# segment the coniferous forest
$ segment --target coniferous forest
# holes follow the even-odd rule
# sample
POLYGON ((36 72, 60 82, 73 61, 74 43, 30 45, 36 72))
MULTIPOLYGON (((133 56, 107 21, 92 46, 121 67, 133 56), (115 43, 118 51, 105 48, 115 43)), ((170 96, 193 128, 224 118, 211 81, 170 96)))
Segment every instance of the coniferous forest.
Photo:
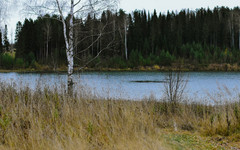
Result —
MULTIPOLYGON (((137 10, 127 15, 122 9, 117 12, 104 11, 101 15, 90 15, 86 18, 74 18, 76 23, 74 30, 74 39, 75 51, 74 56, 75 67, 106 68, 135 68, 141 66, 151 66, 155 65, 164 66, 171 66, 175 64, 188 64, 196 66, 214 64, 238 64, 240 61, 240 10, 238 7, 231 9, 224 7, 217 7, 212 10, 202 8, 194 11, 184 10, 177 12, 158 13, 155 11, 150 13, 144 10, 137 10)), ((11 49, 7 38, 7 25, 3 33, 0 32, 2 38, 0 42, 1 62, 0 60, 1 68, 7 69, 20 68, 41 68, 41 66, 47 66, 52 69, 55 69, 66 65, 65 43, 63 33, 62 23, 58 21, 60 17, 56 15, 41 16, 34 20, 30 19, 25 19, 24 23, 18 22, 15 35, 15 42, 11 49), (15 51, 14 55, 9 51, 15 51)))

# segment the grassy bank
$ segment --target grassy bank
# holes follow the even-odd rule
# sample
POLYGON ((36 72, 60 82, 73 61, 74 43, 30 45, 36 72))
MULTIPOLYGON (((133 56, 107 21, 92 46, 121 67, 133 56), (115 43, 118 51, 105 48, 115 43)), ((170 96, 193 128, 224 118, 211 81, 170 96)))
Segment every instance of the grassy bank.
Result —
MULTIPOLYGON (((157 65, 149 66, 141 66, 130 68, 110 68, 100 67, 96 67, 90 68, 92 67, 86 67, 82 69, 77 68, 73 69, 76 71, 74 72, 83 71, 180 71, 178 70, 187 72, 190 71, 208 71, 219 72, 223 71, 238 72, 240 71, 240 66, 237 64, 229 64, 225 63, 223 64, 218 64, 198 65, 193 65, 189 64, 181 65, 181 67, 179 67, 179 64, 174 64, 170 66, 161 66, 157 65)), ((0 72, 67 72, 67 66, 62 66, 57 68, 53 68, 49 66, 45 65, 38 65, 38 67, 31 68, 18 68, 6 69, 0 68, 0 72)))
MULTIPOLYGON (((240 71, 240 66, 237 64, 230 64, 225 63, 221 64, 215 64, 201 65, 183 64, 185 65, 173 64, 170 66, 161 66, 157 65, 149 66, 141 66, 130 68, 92 68, 87 68, 87 67, 82 70, 87 71, 180 71, 212 71, 216 72, 221 71, 230 71, 235 72, 240 71)), ((77 67, 75 70, 78 71, 77 67)))
POLYGON ((176 102, 172 103, 163 98, 163 101, 156 101, 151 99, 140 101, 102 100, 95 100, 90 96, 81 96, 81 94, 76 94, 72 97, 68 97, 66 93, 60 92, 65 90, 50 89, 46 88, 44 90, 38 89, 32 91, 28 88, 24 88, 17 90, 12 86, 1 83, 0 86, 0 149, 47 149, 51 150, 58 149, 128 149, 152 149, 223 149, 240 148, 240 102, 228 103, 217 103, 214 105, 209 105, 183 102, 176 102))

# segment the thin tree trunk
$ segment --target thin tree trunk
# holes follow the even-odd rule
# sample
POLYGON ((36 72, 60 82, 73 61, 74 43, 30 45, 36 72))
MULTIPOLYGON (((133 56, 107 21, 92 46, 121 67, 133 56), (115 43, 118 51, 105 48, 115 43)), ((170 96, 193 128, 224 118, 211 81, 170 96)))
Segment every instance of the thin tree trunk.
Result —
POLYGON ((127 42, 127 22, 125 18, 125 26, 124 24, 125 28, 124 26, 125 30, 125 55, 127 61, 128 59, 128 55, 127 42))
MULTIPOLYGON (((113 32, 114 36, 113 34, 114 38, 113 36, 114 42, 116 39, 116 32, 115 34, 116 24, 115 19, 114 17, 113 28, 113 32)), ((115 53, 115 50, 116 46, 114 45, 113 50, 115 53)))
POLYGON ((233 14, 231 14, 231 20, 230 24, 231 22, 231 27, 230 31, 231 35, 231 46, 233 49, 235 44, 234 37, 234 26, 233 22, 234 24, 233 19, 233 14))
POLYGON ((232 35, 232 47, 233 49, 235 45, 234 36, 234 29, 233 24, 231 29, 232 35))
POLYGON ((49 34, 47 32, 47 37, 46 50, 46 57, 48 62, 48 55, 49 51, 48 53, 49 47, 49 42, 48 44, 49 40, 49 34))
MULTIPOLYGON (((91 31, 92 36, 91 34, 92 42, 93 44, 93 33, 94 35, 93 30, 93 26, 90 28, 92 28, 91 31)), ((91 54, 93 58, 94 52, 94 43, 92 46, 92 53, 91 54)))
POLYGON ((239 29, 239 50, 240 48, 240 27, 239 29))

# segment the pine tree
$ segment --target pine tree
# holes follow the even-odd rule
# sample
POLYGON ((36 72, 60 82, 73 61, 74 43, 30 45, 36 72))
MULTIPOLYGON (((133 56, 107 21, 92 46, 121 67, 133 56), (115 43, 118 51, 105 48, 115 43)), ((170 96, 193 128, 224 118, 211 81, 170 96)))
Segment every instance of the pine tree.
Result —
POLYGON ((4 41, 3 40, 4 44, 4 47, 5 51, 9 51, 10 45, 8 38, 8 32, 7 25, 5 25, 5 27, 3 39, 4 41))
POLYGON ((3 51, 3 47, 2 40, 2 33, 0 29, 0 55, 3 51))
POLYGON ((15 43, 18 41, 20 32, 22 28, 22 23, 19 21, 16 25, 15 38, 15 43))

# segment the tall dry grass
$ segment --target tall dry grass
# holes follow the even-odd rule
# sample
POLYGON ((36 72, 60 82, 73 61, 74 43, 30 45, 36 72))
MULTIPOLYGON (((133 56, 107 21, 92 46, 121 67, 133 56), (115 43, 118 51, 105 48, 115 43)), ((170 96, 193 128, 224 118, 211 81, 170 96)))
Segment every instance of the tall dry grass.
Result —
POLYGON ((138 149, 159 149, 162 147, 156 133, 157 126, 153 109, 155 104, 151 102, 136 102, 124 101, 83 99, 76 96, 70 98, 64 93, 59 93, 59 90, 52 90, 45 88, 42 92, 40 89, 36 91, 32 91, 28 88, 17 90, 12 86, 1 83, 0 90, 0 149, 70 149, 138 149))
POLYGON ((68 149, 122 149, 167 149, 161 139, 161 130, 168 128, 176 130, 186 130, 203 134, 209 136, 218 134, 226 136, 239 133, 240 129, 240 106, 239 102, 222 104, 210 105, 174 101, 174 104, 168 101, 156 101, 152 100, 134 101, 108 100, 92 100, 91 97, 83 97, 76 94, 72 97, 68 97, 66 93, 47 88, 40 90, 40 89, 33 91, 28 88, 17 89, 12 85, 1 83, 0 86, 0 149, 47 149, 51 150, 68 149))

